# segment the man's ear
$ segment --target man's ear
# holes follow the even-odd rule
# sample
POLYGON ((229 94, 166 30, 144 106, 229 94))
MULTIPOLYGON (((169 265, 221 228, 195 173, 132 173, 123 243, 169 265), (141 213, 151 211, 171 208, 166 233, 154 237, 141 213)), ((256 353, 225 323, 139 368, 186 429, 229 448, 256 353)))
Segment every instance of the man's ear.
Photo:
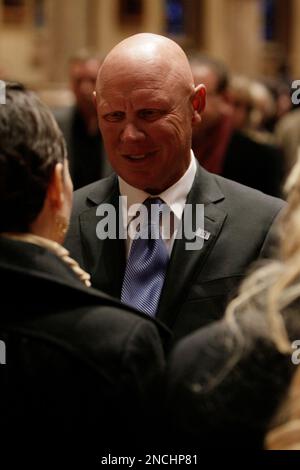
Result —
POLYGON ((54 209, 59 210, 62 206, 64 202, 64 168, 62 163, 57 163, 54 168, 53 172, 48 188, 47 192, 47 196, 50 206, 54 209))
POLYGON ((195 89, 193 98, 192 103, 194 111, 200 115, 204 110, 205 109, 206 101, 206 89, 204 85, 203 84, 199 84, 195 89))

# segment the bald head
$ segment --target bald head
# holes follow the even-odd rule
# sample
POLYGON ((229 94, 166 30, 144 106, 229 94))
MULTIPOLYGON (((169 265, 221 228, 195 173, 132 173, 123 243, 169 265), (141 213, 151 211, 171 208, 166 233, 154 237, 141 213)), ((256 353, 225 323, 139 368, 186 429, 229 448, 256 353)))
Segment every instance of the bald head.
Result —
POLYGON ((97 78, 96 94, 99 125, 110 162, 116 173, 129 184, 152 194, 158 194, 179 180, 188 168, 191 158, 191 148, 192 126, 197 117, 199 108, 205 100, 205 90, 196 90, 188 61, 182 49, 174 42, 164 37, 152 34, 138 34, 121 42, 108 54, 102 65, 97 78))
POLYGON ((172 81, 174 85, 185 89, 188 93, 193 90, 194 83, 192 74, 188 60, 183 50, 173 41, 163 36, 147 33, 141 33, 130 37, 117 44, 109 53, 105 59, 99 71, 97 82, 97 91, 107 84, 113 77, 116 73, 129 75, 138 71, 144 76, 146 81, 148 75, 155 76, 157 81, 172 81))

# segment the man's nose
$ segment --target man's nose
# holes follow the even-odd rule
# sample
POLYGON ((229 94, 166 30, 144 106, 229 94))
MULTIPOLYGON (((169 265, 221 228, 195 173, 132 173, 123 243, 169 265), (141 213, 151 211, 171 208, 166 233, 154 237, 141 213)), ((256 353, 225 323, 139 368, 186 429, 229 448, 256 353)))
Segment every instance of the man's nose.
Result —
POLYGON ((139 141, 144 139, 145 135, 143 131, 137 127, 134 123, 126 123, 126 124, 121 134, 121 140, 123 143, 127 143, 139 141))

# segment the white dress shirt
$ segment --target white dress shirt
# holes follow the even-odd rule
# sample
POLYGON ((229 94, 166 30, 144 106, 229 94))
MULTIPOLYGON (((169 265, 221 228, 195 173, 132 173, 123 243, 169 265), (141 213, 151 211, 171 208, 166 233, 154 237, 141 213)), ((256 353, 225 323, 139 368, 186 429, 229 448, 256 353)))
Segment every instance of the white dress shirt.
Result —
MULTIPOLYGON (((196 159, 191 149, 191 159, 189 167, 181 178, 169 188, 159 194, 155 195, 150 194, 144 191, 131 186, 120 177, 118 177, 119 181, 120 195, 127 197, 127 205, 125 200, 122 196, 122 217, 125 233, 127 233, 126 242, 126 257, 128 258, 133 238, 128 235, 128 231, 130 224, 134 217, 129 215, 130 207, 134 204, 142 204, 148 197, 159 197, 169 208, 175 217, 173 217, 174 222, 171 226, 168 236, 163 236, 169 255, 171 255, 172 248, 181 222, 183 212, 188 194, 190 192, 196 173, 196 159)), ((168 227, 162 227, 163 234, 168 231, 168 227)), ((162 223, 164 223, 164 218, 162 218, 162 223)))

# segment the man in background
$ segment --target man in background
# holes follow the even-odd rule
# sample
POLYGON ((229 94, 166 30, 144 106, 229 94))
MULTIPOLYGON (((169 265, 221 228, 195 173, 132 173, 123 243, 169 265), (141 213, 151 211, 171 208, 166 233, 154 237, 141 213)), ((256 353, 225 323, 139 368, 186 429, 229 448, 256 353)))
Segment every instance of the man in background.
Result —
POLYGON ((93 92, 95 88, 96 78, 101 62, 100 58, 92 55, 85 51, 81 51, 70 59, 69 67, 70 81, 70 85, 75 97, 75 104, 71 107, 55 109, 54 114, 67 142, 70 165, 70 170, 74 188, 75 190, 79 188, 109 175, 112 171, 105 154, 103 146, 101 134, 98 127, 96 110, 93 100, 93 92))
POLYGON ((228 74, 226 68, 221 62, 205 56, 191 57, 191 67, 196 85, 202 82, 207 88, 207 105, 202 117, 202 122, 193 127, 193 150, 197 159, 204 168, 214 173, 256 189, 273 196, 280 196, 283 173, 283 158, 279 150, 275 146, 260 142, 234 128, 233 109, 228 98, 228 74))

